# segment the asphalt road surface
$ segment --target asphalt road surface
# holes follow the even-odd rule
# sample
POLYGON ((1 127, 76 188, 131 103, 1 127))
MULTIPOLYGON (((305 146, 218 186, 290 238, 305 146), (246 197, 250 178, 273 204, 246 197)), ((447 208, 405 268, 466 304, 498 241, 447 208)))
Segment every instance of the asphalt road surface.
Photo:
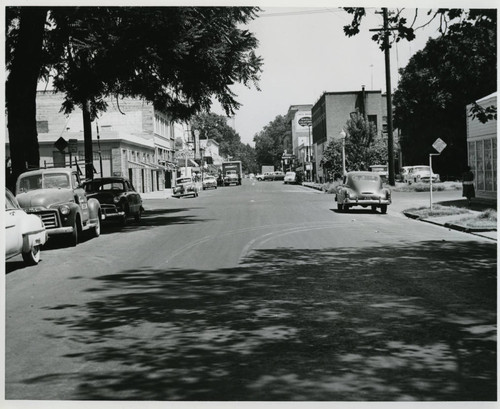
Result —
POLYGON ((405 218, 400 212, 402 204, 426 200, 423 195, 397 194, 386 215, 361 209, 339 214, 332 196, 300 186, 244 180, 245 184, 201 192, 198 198, 145 200, 146 213, 141 223, 125 226, 107 225, 98 239, 87 240, 73 248, 51 239, 38 266, 25 268, 19 258, 6 262, 5 396, 7 400, 264 401, 496 401, 496 242, 405 218))

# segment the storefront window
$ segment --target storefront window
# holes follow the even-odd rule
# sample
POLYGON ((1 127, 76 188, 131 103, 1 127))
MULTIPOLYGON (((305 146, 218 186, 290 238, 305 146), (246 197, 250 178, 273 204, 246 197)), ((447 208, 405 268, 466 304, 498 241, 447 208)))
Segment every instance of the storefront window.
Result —
POLYGON ((484 141, 476 141, 476 160, 477 166, 476 178, 477 190, 485 190, 484 159, 484 141))
POLYGON ((484 167, 485 187, 486 191, 493 191, 493 186, 492 163, 492 158, 491 139, 486 139, 488 140, 484 140, 484 167))

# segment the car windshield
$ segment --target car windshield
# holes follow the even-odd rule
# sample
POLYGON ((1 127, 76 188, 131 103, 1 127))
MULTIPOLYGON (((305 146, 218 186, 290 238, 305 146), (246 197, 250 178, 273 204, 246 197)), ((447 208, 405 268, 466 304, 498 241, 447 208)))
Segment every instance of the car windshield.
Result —
POLYGON ((231 175, 236 174, 236 171, 232 170, 228 170, 230 171, 227 171, 227 175, 231 175))
POLYGON ((205 177, 204 181, 205 180, 206 181, 211 181, 209 182, 214 181, 215 181, 215 177, 209 176, 210 177, 205 177))
POLYGON ((286 176, 295 176, 295 172, 288 172, 287 171, 286 176))
POLYGON ((18 193, 21 193, 39 189, 58 188, 71 188, 70 179, 68 174, 64 173, 48 173, 46 174, 39 174, 35 175, 21 176, 18 182, 18 193))
POLYGON ((416 166, 418 167, 414 167, 414 171, 424 171, 429 172, 430 170, 431 169, 427 166, 416 166))
POLYGON ((180 178, 178 179, 177 180, 178 185, 180 183, 186 183, 191 182, 191 178, 180 178))
POLYGON ((125 187, 123 181, 93 181, 95 182, 87 183, 85 186, 85 190, 88 192, 111 191, 109 190, 118 191, 124 191, 125 187))

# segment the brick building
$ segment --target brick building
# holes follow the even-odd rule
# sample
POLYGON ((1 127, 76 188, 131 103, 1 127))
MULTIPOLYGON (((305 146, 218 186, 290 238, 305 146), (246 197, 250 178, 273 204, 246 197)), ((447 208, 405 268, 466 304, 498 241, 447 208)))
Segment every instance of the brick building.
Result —
MULTIPOLYGON (((109 98, 107 111, 103 113, 92 124, 93 153, 95 177, 108 176, 121 176, 128 177, 140 193, 162 190, 170 186, 177 175, 174 160, 174 141, 177 136, 184 137, 186 126, 169 120, 168 116, 155 110, 152 105, 142 100, 131 98, 118 99, 109 98)), ((79 163, 81 170, 85 173, 84 158, 84 141, 82 111, 77 107, 69 116, 59 112, 65 95, 49 91, 38 91, 36 100, 37 108, 37 126, 40 156, 40 166, 75 166, 75 162, 79 163), (69 145, 62 151, 57 148, 55 144, 61 138, 69 145)), ((9 144, 7 140, 6 147, 6 157, 9 157, 9 144)))
POLYGON ((386 130, 387 122, 387 111, 386 96, 380 91, 366 91, 363 86, 362 91, 332 92, 325 92, 313 106, 311 111, 312 123, 313 156, 314 162, 314 179, 321 183, 325 181, 327 177, 320 166, 320 163, 323 156, 323 152, 328 142, 333 139, 340 138, 340 132, 345 128, 351 113, 358 112, 366 116, 367 120, 375 125, 379 136, 386 130))

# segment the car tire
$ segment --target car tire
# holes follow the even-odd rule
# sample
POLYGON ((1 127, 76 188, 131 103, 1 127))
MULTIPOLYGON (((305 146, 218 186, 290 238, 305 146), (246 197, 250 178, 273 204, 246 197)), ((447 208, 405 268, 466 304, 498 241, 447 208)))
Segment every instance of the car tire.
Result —
POLYGON ((387 205, 381 205, 380 208, 380 210, 382 214, 386 214, 387 212, 387 205))
POLYGON ((128 221, 129 213, 129 209, 127 204, 123 209, 124 209, 124 214, 120 221, 120 223, 122 226, 126 226, 128 221))
POLYGON ((342 211, 344 210, 344 208, 343 204, 339 203, 337 203, 337 210, 342 211))
POLYGON ((22 253, 22 257, 24 261, 27 265, 36 265, 40 261, 41 247, 40 245, 35 245, 31 247, 29 251, 25 252, 22 253))
POLYGON ((376 205, 372 205, 371 208, 372 211, 375 212, 377 211, 377 206, 376 205))
POLYGON ((135 222, 139 223, 141 221, 142 217, 142 209, 139 209, 137 213, 134 216, 134 218, 135 222))
POLYGON ((76 216, 75 219, 73 226, 73 230, 70 234, 70 243, 69 241, 70 246, 74 247, 78 244, 81 231, 81 225, 80 220, 78 216, 76 216))

